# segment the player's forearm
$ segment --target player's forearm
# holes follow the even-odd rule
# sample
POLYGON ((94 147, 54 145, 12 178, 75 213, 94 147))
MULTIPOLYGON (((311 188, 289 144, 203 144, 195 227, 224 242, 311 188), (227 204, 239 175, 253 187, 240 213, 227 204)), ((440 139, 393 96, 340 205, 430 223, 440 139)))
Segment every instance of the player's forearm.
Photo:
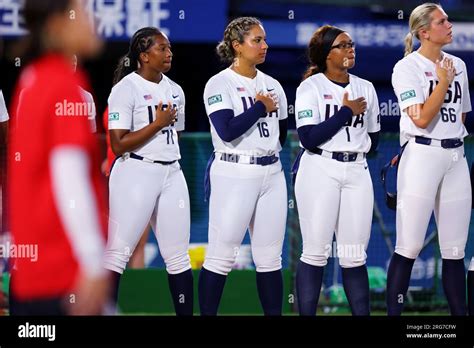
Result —
POLYGON ((241 136, 246 132, 257 122, 260 117, 264 117, 266 113, 265 105, 261 101, 257 101, 253 106, 243 113, 235 117, 233 111, 229 109, 216 111, 209 116, 212 123, 218 135, 223 141, 230 142, 241 136))
POLYGON ((129 132, 121 136, 114 134, 114 130, 110 130, 111 147, 113 152, 116 156, 120 156, 127 152, 130 152, 145 144, 149 140, 159 131, 165 127, 159 124, 156 121, 137 131, 129 132))
POLYGON ((327 141, 335 135, 352 117, 352 111, 348 106, 343 106, 338 112, 327 120, 316 125, 309 125, 298 128, 298 134, 303 147, 310 151, 314 152, 319 146, 327 141))
POLYGON ((434 89, 432 94, 428 98, 424 104, 418 110, 414 110, 414 116, 412 116, 413 121, 417 127, 422 128, 427 128, 431 122, 439 113, 444 101, 449 85, 448 81, 440 81, 438 85, 434 89))

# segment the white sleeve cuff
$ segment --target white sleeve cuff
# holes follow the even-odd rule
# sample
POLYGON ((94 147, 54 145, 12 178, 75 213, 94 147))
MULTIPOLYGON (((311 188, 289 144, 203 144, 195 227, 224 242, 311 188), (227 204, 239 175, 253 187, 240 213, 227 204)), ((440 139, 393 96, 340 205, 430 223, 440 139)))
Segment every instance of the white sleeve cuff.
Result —
POLYGON ((65 145, 54 149, 49 164, 52 175, 52 188, 57 210, 74 253, 77 258, 82 273, 92 277, 101 275, 106 272, 103 266, 103 259, 105 244, 101 231, 97 205, 89 175, 89 159, 83 149, 77 146, 65 145))

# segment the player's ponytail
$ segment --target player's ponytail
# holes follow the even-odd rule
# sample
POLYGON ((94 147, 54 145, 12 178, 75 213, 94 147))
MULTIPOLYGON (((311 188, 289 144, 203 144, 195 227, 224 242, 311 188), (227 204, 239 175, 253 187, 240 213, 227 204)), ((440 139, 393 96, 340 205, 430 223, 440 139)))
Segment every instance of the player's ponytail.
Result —
POLYGON ((217 55, 218 55, 223 62, 228 63, 232 62, 234 58, 234 54, 232 46, 227 42, 223 40, 217 45, 216 50, 217 55))
POLYGON ((115 70, 114 75, 113 83, 114 85, 119 82, 122 78, 134 71, 138 70, 138 60, 133 58, 133 54, 129 51, 127 54, 120 58, 119 62, 115 70))
POLYGON ((308 45, 307 56, 310 64, 303 76, 303 80, 311 76, 316 74, 325 72, 327 68, 326 61, 328 55, 331 47, 334 41, 338 35, 344 32, 344 31, 336 27, 328 25, 326 25, 319 28, 312 36, 308 45))
POLYGON ((315 65, 312 65, 308 67, 303 76, 303 80, 304 80, 309 77, 318 73, 321 72, 319 67, 315 65))
POLYGON ((406 56, 412 52, 413 50, 413 35, 410 31, 405 37, 404 44, 405 42, 405 47, 404 56, 406 56))
POLYGON ((419 31, 423 29, 427 29, 430 27, 432 19, 431 16, 432 12, 438 9, 442 10, 441 5, 434 3, 425 3, 418 6, 411 12, 409 19, 409 33, 405 37, 405 51, 404 55, 406 56, 413 51, 413 37, 416 37, 420 41, 419 31))
POLYGON ((224 37, 222 41, 218 44, 216 48, 216 52, 222 62, 229 64, 233 62, 237 55, 232 45, 233 42, 236 41, 243 44, 246 34, 247 36, 254 25, 262 25, 258 19, 254 17, 240 17, 231 21, 227 26, 224 32, 224 37))
POLYGON ((114 73, 114 77, 113 82, 114 85, 119 82, 122 78, 131 73, 137 70, 139 66, 140 54, 147 51, 155 42, 155 36, 162 35, 161 31, 154 27, 145 27, 138 30, 132 37, 130 41, 129 50, 126 55, 120 58, 119 62, 114 73))

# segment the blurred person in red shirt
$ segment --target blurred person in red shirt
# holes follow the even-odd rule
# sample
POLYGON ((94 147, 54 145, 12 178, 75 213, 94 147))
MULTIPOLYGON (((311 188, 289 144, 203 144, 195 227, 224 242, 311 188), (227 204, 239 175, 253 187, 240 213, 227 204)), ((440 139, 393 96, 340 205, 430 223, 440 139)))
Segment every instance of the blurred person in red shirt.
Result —
POLYGON ((86 103, 79 86, 87 86, 83 72, 74 73, 70 58, 74 54, 83 59, 96 55, 100 49, 101 43, 90 24, 81 0, 26 0, 23 12, 27 29, 31 32, 23 48, 22 62, 28 62, 21 75, 16 87, 11 116, 9 155, 9 206, 11 228, 14 246, 22 246, 25 253, 16 255, 12 272, 10 309, 12 315, 100 315, 109 296, 109 281, 103 267, 103 256, 106 233, 106 223, 105 186, 100 173, 100 155, 97 142, 90 130, 86 103))

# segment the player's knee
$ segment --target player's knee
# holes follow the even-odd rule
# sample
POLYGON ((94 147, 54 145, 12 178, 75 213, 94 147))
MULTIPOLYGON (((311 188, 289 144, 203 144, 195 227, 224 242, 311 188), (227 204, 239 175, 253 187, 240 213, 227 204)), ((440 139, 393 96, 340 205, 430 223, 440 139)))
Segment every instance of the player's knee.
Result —
POLYGON ((305 263, 315 266, 324 267, 327 263, 328 258, 331 256, 332 248, 330 244, 326 245, 322 245, 315 243, 308 242, 303 244, 303 249, 302 254, 300 260, 305 263))
POLYGON ((128 243, 118 238, 114 238, 108 241, 104 255, 104 267, 110 270, 117 272, 122 273, 126 267, 134 250, 128 243))
POLYGON ((204 268, 212 272, 223 275, 227 275, 231 271, 234 264, 235 260, 226 259, 208 258, 206 256, 206 258, 203 265, 204 268))
POLYGON ((448 247, 440 247, 441 255, 443 259, 448 259, 453 260, 464 259, 465 255, 465 248, 461 246, 452 246, 448 247))
POLYGON ((178 274, 183 272, 191 268, 190 260, 188 252, 184 252, 172 255, 173 256, 164 257, 164 261, 166 266, 167 273, 172 274, 178 274))
POLYGON ((327 265, 328 256, 325 254, 308 254, 303 252, 302 256, 301 256, 300 260, 305 263, 314 266, 323 267, 327 265))
POLYGON ((421 251, 422 249, 422 245, 402 246, 397 245, 395 249, 395 252, 400 255, 407 258, 412 259, 416 259, 421 251))
POLYGON ((105 268, 118 273, 122 274, 125 269, 128 262, 130 258, 130 254, 125 253, 122 249, 122 251, 114 250, 107 250, 104 254, 104 266, 105 268))
POLYGON ((223 275, 227 275, 232 269, 238 254, 238 248, 226 247, 220 247, 219 249, 213 248, 209 245, 207 254, 203 265, 207 270, 223 275))
POLYGON ((222 275, 227 275, 232 269, 235 263, 237 256, 239 253, 239 246, 234 246, 228 243, 224 244, 220 244, 217 248, 215 244, 209 243, 204 263, 204 267, 208 270, 222 275))
POLYGON ((274 257, 263 255, 254 255, 253 258, 256 267, 256 271, 259 272, 269 272, 278 270, 282 268, 281 256, 274 256, 274 257))
POLYGON ((365 264, 367 259, 366 248, 365 244, 342 244, 338 245, 337 256, 339 259, 339 263, 341 267, 346 268, 352 268, 361 266, 365 264))
POLYGON ((252 256, 257 272, 269 272, 281 269, 282 257, 281 259, 282 249, 282 242, 281 245, 275 244, 271 246, 258 246, 252 245, 252 256))
POLYGON ((365 265, 366 263, 366 258, 355 258, 341 257, 343 258, 339 258, 339 263, 342 268, 353 268, 365 265))

